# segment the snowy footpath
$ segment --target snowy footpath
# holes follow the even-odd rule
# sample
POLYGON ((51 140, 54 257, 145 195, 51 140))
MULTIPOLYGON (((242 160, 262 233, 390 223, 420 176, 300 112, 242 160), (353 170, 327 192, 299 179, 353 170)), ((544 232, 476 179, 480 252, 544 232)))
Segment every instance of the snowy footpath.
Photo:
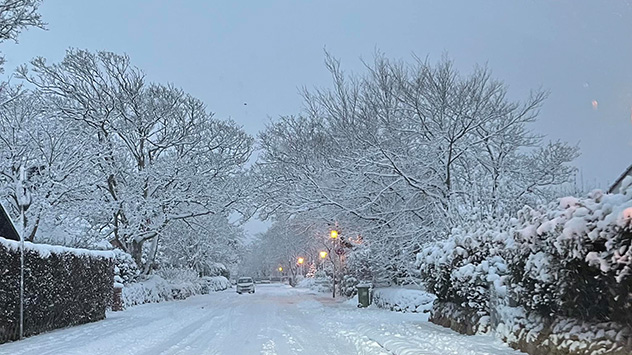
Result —
POLYGON ((519 354, 491 336, 465 336, 427 322, 424 314, 402 314, 376 308, 358 309, 353 301, 334 300, 323 294, 313 294, 303 290, 273 284, 258 286, 255 294, 237 295, 233 289, 208 295, 196 296, 186 300, 136 306, 123 312, 109 313, 104 321, 50 332, 16 342, 0 345, 0 354, 118 354, 222 354, 233 355, 266 354, 338 354, 342 355, 365 354, 519 354))

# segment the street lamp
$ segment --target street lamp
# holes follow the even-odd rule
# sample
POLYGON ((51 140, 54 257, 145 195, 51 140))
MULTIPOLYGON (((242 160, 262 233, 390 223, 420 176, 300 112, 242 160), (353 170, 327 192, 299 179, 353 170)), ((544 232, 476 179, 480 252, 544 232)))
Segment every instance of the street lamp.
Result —
POLYGON ((331 239, 337 239, 338 237, 338 231, 336 230, 332 230, 331 229, 330 234, 331 239))
POLYGON ((304 276, 304 268, 303 270, 304 258, 302 257, 298 257, 297 262, 298 266, 299 264, 299 269, 301 276, 304 276))
POLYGON ((283 269, 280 265, 280 267, 278 267, 278 271, 281 272, 283 271, 283 269))
POLYGON ((326 258, 328 253, 326 251, 322 251, 319 253, 320 257, 320 258, 324 259, 326 258))

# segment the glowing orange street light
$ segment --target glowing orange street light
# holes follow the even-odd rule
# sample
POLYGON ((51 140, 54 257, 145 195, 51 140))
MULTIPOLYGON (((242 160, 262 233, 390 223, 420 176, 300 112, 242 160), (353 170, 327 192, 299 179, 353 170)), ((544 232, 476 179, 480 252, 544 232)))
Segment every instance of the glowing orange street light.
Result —
POLYGON ((282 266, 281 268, 280 266, 278 269, 279 272, 282 272, 283 270, 282 266))
POLYGON ((320 258, 324 259, 326 258, 328 253, 326 251, 322 251, 319 253, 320 257, 320 258))
POLYGON ((338 237, 338 231, 336 230, 332 230, 331 229, 330 234, 331 239, 337 239, 338 237))
POLYGON ((304 263, 304 259, 303 257, 299 257, 297 262, 299 263, 297 264, 302 264, 304 263))

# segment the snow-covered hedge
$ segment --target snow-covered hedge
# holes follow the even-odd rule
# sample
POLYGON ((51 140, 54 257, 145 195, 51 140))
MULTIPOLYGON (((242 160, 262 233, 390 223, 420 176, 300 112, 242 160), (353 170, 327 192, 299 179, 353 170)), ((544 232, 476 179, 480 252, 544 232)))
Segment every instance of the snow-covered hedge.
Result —
MULTIPOLYGON (((438 302, 431 318, 442 324, 451 313, 467 314, 472 321, 498 328, 498 325, 512 323, 514 319, 505 319, 497 310, 503 307, 525 311, 525 318, 540 317, 539 325, 533 327, 542 334, 548 334, 560 339, 561 335, 554 333, 565 327, 559 324, 610 324, 610 333, 629 332, 632 321, 632 178, 626 178, 619 193, 608 195, 596 190, 584 198, 567 197, 536 209, 525 207, 513 218, 482 222, 455 230, 448 239, 428 246, 418 254, 417 263, 430 292, 437 294, 438 302)), ((530 341, 546 339, 531 336, 530 341)))
POLYGON ((401 288, 378 288, 373 290, 373 304, 381 308, 386 308, 394 311, 403 312, 427 313, 431 308, 436 296, 424 291, 420 290, 401 288))
POLYGON ((230 281, 222 276, 205 277, 197 278, 197 272, 188 269, 168 268, 159 271, 144 281, 125 284, 121 295, 123 307, 128 307, 141 304, 185 299, 191 296, 224 290, 230 287, 230 281))
MULTIPOLYGON (((105 312, 112 299, 114 270, 113 256, 112 252, 94 251, 54 246, 25 242, 25 255, 24 332, 26 336, 58 328, 105 319, 105 312)), ((19 304, 20 260, 19 243, 2 238, 0 238, 0 343, 17 339, 19 334, 19 304)))

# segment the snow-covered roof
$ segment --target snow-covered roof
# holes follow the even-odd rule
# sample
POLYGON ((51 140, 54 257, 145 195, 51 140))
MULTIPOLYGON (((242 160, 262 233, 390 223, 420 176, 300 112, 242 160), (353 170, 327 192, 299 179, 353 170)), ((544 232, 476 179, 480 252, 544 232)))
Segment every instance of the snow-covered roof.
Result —
POLYGON ((630 165, 625 171, 611 186, 608 190, 608 193, 617 193, 623 181, 627 176, 631 176, 632 178, 632 165, 630 165))
POLYGON ((0 204, 0 237, 3 237, 7 239, 14 240, 20 240, 20 237, 11 219, 5 209, 1 202, 0 204))

